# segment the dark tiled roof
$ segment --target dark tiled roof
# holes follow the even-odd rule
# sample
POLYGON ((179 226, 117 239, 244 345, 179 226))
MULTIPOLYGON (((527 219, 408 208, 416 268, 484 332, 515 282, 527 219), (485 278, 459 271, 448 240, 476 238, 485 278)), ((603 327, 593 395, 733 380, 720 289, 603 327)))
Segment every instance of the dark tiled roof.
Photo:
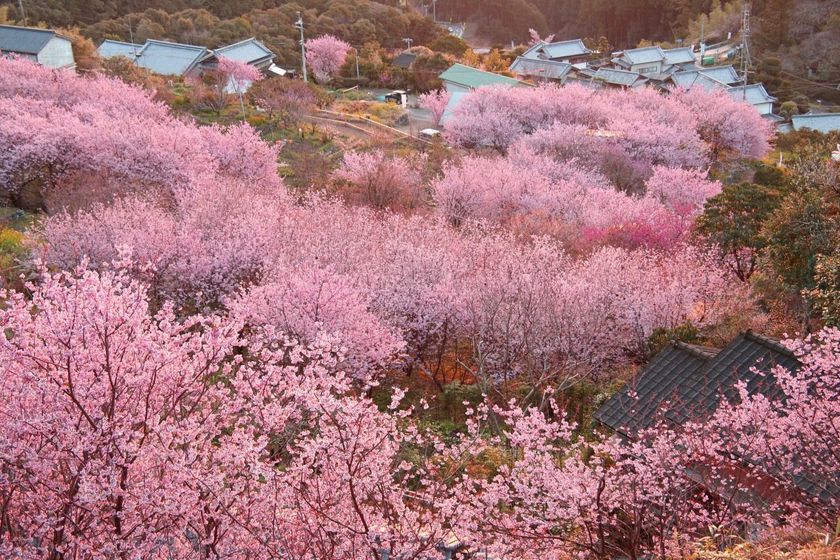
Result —
POLYGON ((701 376, 707 364, 717 353, 716 349, 679 343, 671 344, 657 354, 646 368, 633 380, 629 382, 602 406, 594 415, 597 421, 629 437, 653 424, 667 408, 669 404, 678 405, 696 398, 696 388, 693 393, 687 390, 693 385, 690 381, 701 376))
MULTIPOLYGON (((776 365, 795 372, 801 365, 793 353, 774 339, 747 330, 721 350, 678 343, 673 343, 657 354, 646 368, 632 381, 628 383, 595 412, 594 417, 600 423, 631 439, 638 431, 651 426, 659 419, 678 424, 707 416, 715 411, 722 398, 732 400, 737 397, 736 384, 743 381, 751 394, 761 393, 772 399, 780 396, 774 376, 769 373, 776 365)), ((831 480, 820 480, 819 476, 800 476, 793 480, 799 490, 826 500, 840 491, 831 480)))
POLYGON ((391 64, 396 67, 407 69, 411 66, 417 57, 417 55, 413 53, 403 52, 394 58, 391 64))
POLYGON ((779 392, 773 376, 769 374, 773 367, 780 365, 795 372, 800 365, 794 354, 784 347, 776 340, 748 331, 740 335, 717 354, 714 360, 711 360, 700 376, 694 377, 685 383, 684 393, 692 397, 684 406, 672 409, 667 415, 669 419, 681 423, 693 418, 706 416, 714 412, 722 395, 731 400, 737 396, 735 385, 739 382, 745 382, 748 390, 752 394, 764 394, 772 398, 779 392))
POLYGON ((796 372, 800 364, 792 352, 773 339, 748 331, 739 336, 719 352, 714 349, 674 342, 656 355, 650 363, 635 379, 628 383, 603 405, 594 415, 596 420, 608 427, 630 437, 640 430, 650 426, 664 411, 664 420, 680 424, 692 419, 705 417, 715 411, 722 395, 731 400, 736 397, 735 385, 743 380, 752 394, 761 393, 773 398, 777 391, 774 377, 768 374, 774 366, 779 365, 796 372))

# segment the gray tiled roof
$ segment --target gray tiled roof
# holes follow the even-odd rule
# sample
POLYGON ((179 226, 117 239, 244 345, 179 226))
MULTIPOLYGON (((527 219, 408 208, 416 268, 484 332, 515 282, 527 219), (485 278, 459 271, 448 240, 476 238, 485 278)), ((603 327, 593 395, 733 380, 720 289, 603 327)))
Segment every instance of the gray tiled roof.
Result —
POLYGON ((50 40, 58 34, 54 30, 6 25, 0 25, 0 51, 15 53, 37 55, 50 40))
POLYGON ((143 47, 142 45, 113 40, 105 40, 100 45, 97 50, 100 56, 104 58, 109 58, 119 56, 123 56, 132 59, 138 54, 143 47))
POLYGON ((183 75, 191 70, 204 58, 210 53, 205 47, 154 40, 148 40, 136 59, 136 64, 158 74, 165 75, 183 75))
POLYGON ((599 68, 593 78, 612 84, 627 86, 631 86, 641 77, 640 73, 616 69, 606 68, 599 68))
POLYGON ((587 55, 591 52, 580 39, 571 40, 548 43, 543 45, 542 51, 549 59, 557 59, 568 58, 587 55))
POLYGON ((777 101, 778 99, 768 94, 762 83, 746 85, 746 89, 742 86, 731 87, 728 92, 733 99, 740 100, 746 100, 746 102, 754 105, 764 103, 777 101))
POLYGON ((670 410, 667 415, 672 420, 681 423, 692 418, 705 416, 714 412, 721 398, 733 399, 736 395, 735 384, 744 381, 749 392, 753 394, 761 393, 771 397, 778 393, 774 376, 768 375, 773 366, 780 365, 792 371, 798 370, 800 363, 793 354, 776 340, 748 331, 739 336, 719 352, 698 377, 694 376, 682 385, 684 394, 691 397, 682 408, 670 410))
MULTIPOLYGON (((671 344, 655 356, 635 380, 627 384, 595 412, 594 417, 600 423, 631 439, 641 430, 653 426, 657 419, 679 424, 713 414, 723 397, 731 401, 737 398, 736 383, 743 382, 750 394, 762 394, 772 399, 780 397, 780 391, 771 372, 775 366, 781 366, 795 373, 801 365, 792 352, 773 339, 748 331, 739 336, 720 351, 679 343, 671 344)), ((804 492, 825 499, 837 494, 836 479, 823 479, 815 476, 798 476, 792 481, 804 492)))
POLYGON ((536 43, 527 49, 521 56, 527 59, 560 59, 576 57, 591 54, 592 51, 585 46, 582 40, 578 39, 546 43, 541 41, 536 43))
POLYGON ((679 48, 669 49, 663 50, 666 64, 670 65, 687 63, 691 63, 695 62, 695 56, 691 47, 681 47, 679 48))
POLYGON ((800 130, 806 128, 825 133, 836 131, 840 131, 840 113, 824 113, 820 114, 793 115, 792 119, 792 125, 794 130, 800 130))
POLYGON ((520 56, 516 58, 510 67, 510 71, 518 75, 544 78, 549 79, 562 79, 570 72, 572 65, 567 63, 549 60, 540 60, 528 59, 520 56))
POLYGON ((707 76, 726 84, 731 85, 740 81, 740 78, 732 65, 724 65, 722 66, 704 67, 698 71, 707 76))
POLYGON ((665 60, 665 52, 658 46, 652 46, 650 47, 644 47, 626 50, 621 53, 621 57, 631 64, 638 64, 651 63, 665 60))
POLYGON ((639 431, 651 427, 661 414, 665 412, 669 403, 678 406, 695 395, 684 392, 689 380, 700 375, 711 358, 716 355, 717 350, 680 343, 672 343, 656 355, 647 367, 632 381, 610 398, 594 415, 596 420, 616 431, 630 437, 639 431))
POLYGON ((275 57, 274 53, 254 37, 215 49, 213 53, 217 56, 221 56, 244 63, 253 64, 264 61, 270 61, 275 57))
POLYGON ((745 382, 750 392, 773 396, 777 391, 774 378, 767 373, 777 364, 796 372, 800 364, 794 355, 776 340, 748 331, 739 336, 720 351, 713 349, 680 343, 671 344, 655 356, 648 366, 635 379, 620 390, 595 413, 596 420, 613 429, 630 436, 640 429, 650 426, 659 410, 668 402, 674 405, 665 412, 664 419, 680 424, 691 419, 703 417, 714 412, 722 396, 732 399, 735 395, 735 384, 740 381, 745 382), (635 391, 637 398, 630 398, 635 391))
POLYGON ((678 72, 670 76, 675 85, 684 89, 689 90, 696 87, 709 91, 716 89, 728 89, 727 84, 719 81, 701 72, 678 72))

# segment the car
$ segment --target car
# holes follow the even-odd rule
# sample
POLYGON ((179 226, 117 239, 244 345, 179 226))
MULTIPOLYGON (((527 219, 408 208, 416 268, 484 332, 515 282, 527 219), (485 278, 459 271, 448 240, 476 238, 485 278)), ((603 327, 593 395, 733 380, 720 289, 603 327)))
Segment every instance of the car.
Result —
POLYGON ((407 92, 403 90, 395 90, 383 96, 386 103, 394 103, 403 107, 407 106, 407 92))

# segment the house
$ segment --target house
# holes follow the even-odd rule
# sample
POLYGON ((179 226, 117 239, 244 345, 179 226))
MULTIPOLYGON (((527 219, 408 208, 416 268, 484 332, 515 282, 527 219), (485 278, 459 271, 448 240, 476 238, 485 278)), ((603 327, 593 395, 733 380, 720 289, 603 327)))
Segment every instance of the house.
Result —
POLYGON ((391 65, 400 68, 405 69, 409 69, 416 59, 417 55, 413 53, 407 52, 403 52, 398 55, 392 60, 391 65))
POLYGON ((125 57, 133 61, 142 49, 143 45, 107 39, 103 41, 97 49, 99 55, 103 58, 111 58, 120 56, 125 57))
POLYGON ((71 40, 52 30, 8 25, 0 25, 0 55, 14 55, 34 61, 43 66, 53 68, 75 68, 75 63, 71 40))
MULTIPOLYGON (((676 342, 672 343, 657 354, 635 379, 629 382, 599 408, 594 415, 594 420, 627 440, 635 440, 640 432, 661 423, 679 426, 711 416, 723 400, 734 402, 738 399, 738 385, 742 383, 751 395, 761 394, 772 400, 782 396, 772 371, 778 365, 795 374, 801 366, 795 355, 776 340, 750 331, 742 333, 722 349, 676 342)), ((773 488, 770 475, 749 467, 749 458, 740 458, 745 461, 734 461, 730 467, 743 471, 738 474, 745 482, 745 490, 754 497, 787 490, 773 488)), ((796 481, 797 490, 821 499, 837 491, 831 481, 817 481, 809 477, 799 477, 796 481)), ((686 474, 691 478, 704 470, 704 464, 687 465, 686 474)), ((702 475, 696 481, 702 484, 702 475)))
POLYGON ((794 115, 792 118, 792 128, 797 131, 805 129, 808 129, 825 133, 840 131, 840 113, 819 113, 817 114, 810 113, 802 115, 794 115))
POLYGON ((693 48, 689 47, 678 47, 680 48, 667 49, 663 49, 664 57, 664 66, 666 71, 672 69, 690 69, 696 66, 696 60, 693 48))
POLYGON ((541 59, 532 59, 519 56, 514 61, 509 68, 510 72, 523 77, 535 80, 549 80, 564 83, 566 79, 569 75, 573 67, 570 63, 541 59))
POLYGON ((149 39, 135 58, 135 64, 160 75, 183 76, 196 75, 200 73, 200 63, 211 54, 206 47, 149 39))
POLYGON ((101 43, 97 50, 104 59, 123 55, 139 66, 161 75, 180 76, 190 76, 199 74, 204 70, 215 67, 219 57, 224 57, 254 66, 263 72, 283 76, 289 73, 273 64, 275 54, 254 37, 212 50, 199 46, 149 39, 143 45, 107 39, 101 43))
POLYGON ((212 65, 217 61, 220 56, 253 66, 266 73, 273 64, 275 54, 257 39, 252 37, 248 39, 212 50, 212 53, 201 62, 205 65, 212 65))
POLYGON ((732 65, 724 65, 722 66, 704 67, 678 71, 672 74, 673 81, 678 85, 682 86, 687 83, 692 83, 697 76, 702 76, 710 79, 727 86, 737 85, 741 80, 737 73, 732 65))
POLYGON ((752 105, 758 110, 761 115, 773 115, 773 104, 777 99, 769 94, 761 83, 744 86, 737 86, 728 88, 727 93, 734 99, 744 101, 752 105))
POLYGON ((616 52, 612 61, 616 67, 623 70, 640 74, 658 74, 663 72, 665 57, 663 50, 657 46, 651 46, 616 52))
POLYGON ((647 76, 666 74, 677 71, 690 69, 696 66, 693 49, 689 47, 683 47, 671 49, 663 49, 658 46, 650 46, 614 52, 612 62, 617 68, 638 73, 647 76))
POLYGON ((548 60, 573 64, 578 64, 586 61, 588 57, 592 54, 592 51, 585 46, 582 40, 578 39, 547 43, 542 41, 537 42, 525 51, 520 57, 532 60, 548 60))
POLYGON ((513 78, 473 68, 462 64, 456 63, 439 75, 446 91, 450 94, 450 98, 441 120, 445 124, 452 116, 455 109, 467 94, 481 87, 490 86, 525 87, 530 85, 513 78))

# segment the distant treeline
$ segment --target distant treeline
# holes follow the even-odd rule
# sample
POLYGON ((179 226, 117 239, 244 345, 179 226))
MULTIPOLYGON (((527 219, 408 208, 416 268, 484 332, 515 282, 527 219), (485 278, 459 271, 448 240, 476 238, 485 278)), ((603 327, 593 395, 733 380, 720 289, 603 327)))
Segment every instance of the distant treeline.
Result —
MULTIPOLYGON (((296 2, 272 0, 69 0, 59 3, 49 0, 24 0, 25 17, 30 24, 43 23, 55 27, 79 27, 81 32, 98 43, 106 38, 144 42, 148 37, 207 46, 211 48, 255 35, 278 55, 278 63, 291 66, 299 63, 298 33, 294 27, 298 11, 303 12, 307 36, 333 34, 358 47, 370 42, 377 42, 385 48, 398 48, 404 45, 403 38, 411 37, 414 45, 425 45, 445 33, 429 19, 412 10, 398 7, 398 0, 373 1, 365 0, 300 0, 296 2)), ((16 2, 7 2, 7 18, 18 21, 23 19, 16 2)))

